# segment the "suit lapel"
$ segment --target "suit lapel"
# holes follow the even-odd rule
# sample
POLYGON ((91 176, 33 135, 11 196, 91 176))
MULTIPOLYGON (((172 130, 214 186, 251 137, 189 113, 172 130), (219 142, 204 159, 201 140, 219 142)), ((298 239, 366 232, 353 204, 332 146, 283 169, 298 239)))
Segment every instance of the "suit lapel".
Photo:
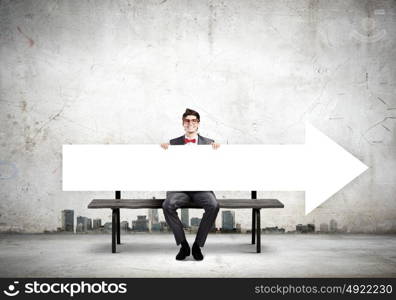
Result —
POLYGON ((184 135, 180 137, 180 145, 184 145, 185 143, 184 139, 185 141, 185 136, 184 135))
POLYGON ((203 143, 203 139, 202 138, 198 133, 198 145, 202 145, 203 143))

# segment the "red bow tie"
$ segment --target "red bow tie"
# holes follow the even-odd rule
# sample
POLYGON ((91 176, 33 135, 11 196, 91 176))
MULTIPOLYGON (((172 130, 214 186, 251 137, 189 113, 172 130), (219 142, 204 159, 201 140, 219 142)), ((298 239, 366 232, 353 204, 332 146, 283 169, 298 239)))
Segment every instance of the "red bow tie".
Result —
POLYGON ((196 141, 196 139, 189 139, 185 138, 184 141, 185 143, 189 143, 190 142, 195 143, 196 141))

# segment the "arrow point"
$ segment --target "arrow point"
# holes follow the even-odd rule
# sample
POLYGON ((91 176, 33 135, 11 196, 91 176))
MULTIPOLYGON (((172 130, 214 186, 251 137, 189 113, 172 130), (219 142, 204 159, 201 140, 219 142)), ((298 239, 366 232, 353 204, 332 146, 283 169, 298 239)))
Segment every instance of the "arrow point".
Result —
POLYGON ((366 165, 313 126, 308 122, 306 122, 306 166, 305 175, 307 183, 305 198, 305 215, 309 213, 361 174, 369 168, 366 165))

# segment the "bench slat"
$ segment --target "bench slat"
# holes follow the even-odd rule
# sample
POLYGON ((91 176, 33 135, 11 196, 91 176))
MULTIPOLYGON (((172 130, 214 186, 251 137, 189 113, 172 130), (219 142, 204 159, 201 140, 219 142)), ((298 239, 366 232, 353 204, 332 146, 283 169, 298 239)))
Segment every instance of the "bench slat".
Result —
MULTIPOLYGON (((87 208, 127 208, 131 209, 152 208, 162 208, 162 202, 166 199, 95 199, 90 202, 87 208)), ((218 199, 221 208, 284 208, 284 204, 277 199, 218 199)), ((185 208, 203 208, 192 203, 181 207, 185 208)))

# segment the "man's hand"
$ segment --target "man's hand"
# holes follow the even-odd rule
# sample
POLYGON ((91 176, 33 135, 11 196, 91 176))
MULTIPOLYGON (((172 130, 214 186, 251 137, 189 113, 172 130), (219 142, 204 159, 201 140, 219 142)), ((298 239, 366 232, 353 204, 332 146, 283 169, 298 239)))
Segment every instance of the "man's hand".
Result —
POLYGON ((213 149, 218 149, 220 146, 220 144, 218 143, 212 142, 211 144, 213 149))
POLYGON ((169 143, 163 143, 159 145, 164 149, 168 149, 169 145, 169 143))

